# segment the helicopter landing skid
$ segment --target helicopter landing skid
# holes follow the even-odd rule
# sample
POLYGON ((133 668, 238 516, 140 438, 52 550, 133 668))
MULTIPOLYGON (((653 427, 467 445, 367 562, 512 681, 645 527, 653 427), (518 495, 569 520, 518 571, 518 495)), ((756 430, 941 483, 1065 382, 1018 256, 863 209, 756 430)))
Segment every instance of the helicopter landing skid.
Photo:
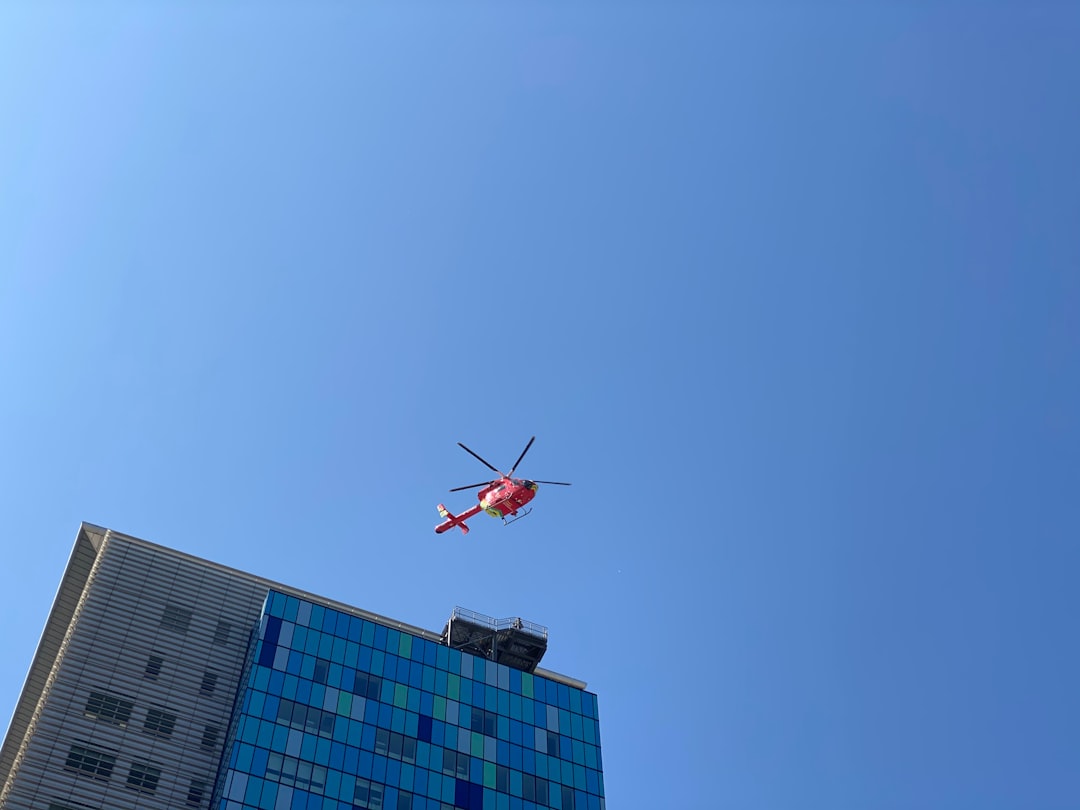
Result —
POLYGON ((529 515, 534 510, 530 509, 523 509, 521 514, 518 515, 511 520, 507 520, 504 515, 503 519, 504 526, 507 526, 529 515))

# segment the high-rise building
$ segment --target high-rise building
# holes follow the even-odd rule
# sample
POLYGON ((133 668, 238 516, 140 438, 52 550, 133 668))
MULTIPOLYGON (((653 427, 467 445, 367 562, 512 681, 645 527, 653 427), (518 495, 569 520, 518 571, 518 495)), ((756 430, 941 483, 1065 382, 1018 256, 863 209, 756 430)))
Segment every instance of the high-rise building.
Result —
POLYGON ((547 645, 547 629, 520 619, 495 620, 457 607, 441 635, 96 526, 82 525, 0 752, 0 808, 7 810, 71 810, 141 808, 213 808, 217 810, 452 810, 603 810, 604 800, 596 697, 581 682, 537 667, 547 645))

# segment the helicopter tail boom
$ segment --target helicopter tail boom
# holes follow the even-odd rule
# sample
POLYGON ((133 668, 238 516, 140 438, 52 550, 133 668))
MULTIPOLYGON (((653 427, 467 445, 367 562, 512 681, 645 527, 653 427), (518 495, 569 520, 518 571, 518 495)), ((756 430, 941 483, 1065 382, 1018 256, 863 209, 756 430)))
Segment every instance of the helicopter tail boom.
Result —
POLYGON ((456 525, 460 528, 463 534, 468 534, 470 530, 465 520, 472 515, 467 512, 457 516, 447 510, 444 505, 440 503, 437 508, 441 516, 445 518, 444 522, 435 527, 435 532, 441 534, 456 525))

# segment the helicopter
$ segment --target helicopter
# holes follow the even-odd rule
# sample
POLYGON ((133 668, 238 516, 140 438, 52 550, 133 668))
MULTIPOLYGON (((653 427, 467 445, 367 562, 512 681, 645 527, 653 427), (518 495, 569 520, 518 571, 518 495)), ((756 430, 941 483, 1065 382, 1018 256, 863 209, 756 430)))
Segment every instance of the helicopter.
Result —
POLYGON ((478 494, 479 503, 458 515, 449 512, 442 503, 437 505, 438 512, 445 520, 435 527, 435 532, 440 534, 457 525, 464 535, 471 531, 466 521, 482 511, 493 517, 502 518, 505 526, 529 514, 533 510, 524 508, 536 495, 539 484, 570 486, 567 482, 539 481, 513 478, 514 473, 535 440, 533 435, 508 473, 503 473, 462 443, 458 442, 459 446, 490 469, 498 474, 499 478, 490 481, 454 488, 448 491, 454 492, 483 487, 478 494))

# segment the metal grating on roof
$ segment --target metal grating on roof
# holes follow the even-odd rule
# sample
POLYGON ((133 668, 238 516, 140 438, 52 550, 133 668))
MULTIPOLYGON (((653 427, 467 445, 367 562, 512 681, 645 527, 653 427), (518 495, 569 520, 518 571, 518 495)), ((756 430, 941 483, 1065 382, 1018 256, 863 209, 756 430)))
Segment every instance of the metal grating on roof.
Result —
POLYGON ((517 617, 498 619, 456 606, 443 631, 442 640, 445 645, 524 671, 533 672, 547 650, 548 631, 546 627, 517 617))

